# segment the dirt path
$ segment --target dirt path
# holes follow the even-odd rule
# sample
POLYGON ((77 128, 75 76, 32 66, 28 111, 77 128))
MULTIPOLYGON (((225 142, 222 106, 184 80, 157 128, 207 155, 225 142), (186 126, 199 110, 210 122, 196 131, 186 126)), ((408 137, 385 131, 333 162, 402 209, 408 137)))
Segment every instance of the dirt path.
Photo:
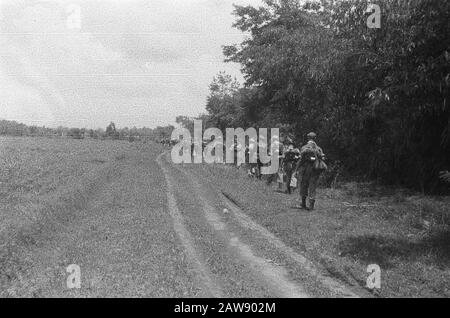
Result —
POLYGON ((167 193, 170 202, 176 198, 183 203, 183 215, 179 214, 178 209, 173 213, 178 235, 183 242, 186 238, 186 233, 191 231, 196 236, 193 240, 189 238, 185 245, 189 245, 187 250, 198 250, 192 257, 195 263, 203 265, 197 267, 212 269, 210 274, 204 276, 210 286, 214 280, 213 290, 223 290, 219 295, 231 297, 236 296, 245 297, 249 296, 260 297, 289 297, 298 298, 307 296, 302 286, 288 279, 285 269, 271 263, 266 259, 257 255, 250 246, 244 243, 240 237, 227 225, 225 220, 208 201, 200 189, 200 185, 194 182, 192 178, 177 167, 170 164, 160 156, 158 161, 168 180, 169 187, 167 193), (217 262, 218 258, 221 262, 217 262))
MULTIPOLYGON (((253 221, 247 216, 223 194, 216 192, 200 181, 197 177, 181 166, 172 165, 166 156, 161 155, 157 159, 168 179, 171 179, 168 196, 178 197, 181 202, 190 201, 184 207, 196 206, 195 212, 190 212, 190 209, 183 209, 191 215, 185 215, 185 221, 187 229, 191 227, 193 231, 205 222, 213 231, 214 236, 206 238, 207 241, 216 240, 216 245, 223 246, 221 253, 230 255, 229 259, 233 259, 236 264, 228 264, 237 268, 244 267, 252 272, 242 273, 244 282, 253 282, 252 277, 256 277, 260 290, 264 290, 265 296, 276 297, 302 297, 317 296, 358 297, 355 293, 345 286, 317 270, 313 264, 284 244, 266 229, 253 221), (196 224, 192 224, 192 219, 196 219, 196 224), (175 183, 177 188, 172 188, 175 183)), ((229 276, 222 277, 223 273, 219 270, 214 270, 216 265, 212 263, 207 265, 216 276, 216 281, 221 282, 226 286, 229 276)), ((198 246, 207 260, 211 248, 203 247, 204 243, 198 241, 198 246)), ((197 236, 202 237, 201 232, 197 230, 197 236)), ((253 284, 248 284, 254 290, 253 284)), ((236 295, 231 291, 231 296, 236 295)), ((250 290, 248 295, 253 295, 250 290)))

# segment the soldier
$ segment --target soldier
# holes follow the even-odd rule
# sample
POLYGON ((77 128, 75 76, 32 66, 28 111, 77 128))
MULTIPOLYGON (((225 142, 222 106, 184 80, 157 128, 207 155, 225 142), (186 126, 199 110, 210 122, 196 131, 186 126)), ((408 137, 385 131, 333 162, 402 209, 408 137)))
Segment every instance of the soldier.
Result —
POLYGON ((325 156, 324 155, 322 149, 315 143, 316 134, 312 132, 307 135, 307 144, 301 148, 300 153, 300 159, 297 164, 295 171, 298 173, 298 177, 301 178, 300 187, 300 194, 302 201, 301 208, 303 209, 314 210, 316 190, 317 185, 321 171, 314 170, 314 162, 317 160, 323 160, 325 156), (309 205, 309 209, 306 204, 306 201, 309 196, 310 207, 309 205))
MULTIPOLYGON (((277 148, 278 148, 278 152, 279 168, 283 167, 282 166, 282 162, 284 157, 284 148, 283 144, 279 142, 278 137, 273 136, 272 141, 272 145, 271 154, 273 154, 273 150, 277 148)), ((275 180, 277 180, 278 175, 278 171, 277 173, 271 174, 267 176, 266 184, 270 186, 275 180)), ((281 186, 278 187, 281 189, 281 186)), ((276 160, 275 158, 272 160, 276 160)), ((281 171, 281 169, 278 170, 281 171)))
POLYGON ((286 175, 286 182, 287 188, 286 192, 287 194, 291 194, 291 185, 292 177, 295 171, 296 167, 297 161, 299 158, 300 152, 298 149, 294 149, 294 146, 291 142, 284 156, 284 158, 282 162, 282 168, 286 175))

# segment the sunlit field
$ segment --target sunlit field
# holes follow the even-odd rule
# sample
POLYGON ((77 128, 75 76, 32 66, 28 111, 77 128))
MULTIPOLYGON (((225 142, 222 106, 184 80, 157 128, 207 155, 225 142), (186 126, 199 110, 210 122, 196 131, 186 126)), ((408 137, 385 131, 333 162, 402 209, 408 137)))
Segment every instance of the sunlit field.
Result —
POLYGON ((23 254, 31 247, 38 243, 35 238, 47 235, 56 227, 61 227, 73 217, 76 210, 82 207, 95 192, 109 177, 114 171, 112 163, 123 158, 131 150, 138 146, 127 142, 113 141, 36 138, 24 138, 0 137, 0 212, 0 285, 12 279, 16 279, 24 260, 23 254))

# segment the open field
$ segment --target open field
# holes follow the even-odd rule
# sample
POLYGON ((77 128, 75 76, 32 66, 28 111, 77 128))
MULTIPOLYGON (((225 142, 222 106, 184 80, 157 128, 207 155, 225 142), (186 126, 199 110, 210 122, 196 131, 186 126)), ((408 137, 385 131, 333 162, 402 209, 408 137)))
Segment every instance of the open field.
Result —
POLYGON ((63 228, 74 218, 76 211, 84 207, 97 191, 114 173, 111 163, 124 157, 132 149, 132 145, 126 142, 117 142, 63 139, 29 138, 20 138, 0 137, 0 235, 1 239, 0 260, 0 285, 4 286, 10 281, 16 279, 27 266, 28 259, 26 255, 34 246, 45 241, 46 236, 59 229, 63 228))
POLYGON ((123 142, 93 141, 66 139, 22 138, 0 138, 0 164, 2 168, 0 172, 0 188, 1 216, 0 233, 11 231, 16 232, 18 228, 41 222, 47 217, 51 219, 58 216, 49 211, 61 206, 67 208, 66 212, 70 212, 70 208, 82 205, 85 200, 108 175, 105 173, 111 162, 118 159, 132 149, 130 144, 123 142))
POLYGON ((316 211, 308 212, 295 209, 297 195, 288 196, 263 182, 248 178, 245 171, 228 165, 173 165, 168 156, 161 156, 164 150, 160 145, 114 141, 31 138, 0 138, 0 296, 56 297, 141 296, 158 297, 347 297, 352 295, 390 297, 450 297, 449 198, 443 197, 429 198, 408 193, 355 184, 346 184, 336 189, 320 189, 316 211), (69 264, 79 264, 83 272, 83 288, 79 291, 68 290, 65 286, 66 268, 69 264), (370 292, 365 288, 368 264, 378 264, 382 271, 380 291, 370 292))

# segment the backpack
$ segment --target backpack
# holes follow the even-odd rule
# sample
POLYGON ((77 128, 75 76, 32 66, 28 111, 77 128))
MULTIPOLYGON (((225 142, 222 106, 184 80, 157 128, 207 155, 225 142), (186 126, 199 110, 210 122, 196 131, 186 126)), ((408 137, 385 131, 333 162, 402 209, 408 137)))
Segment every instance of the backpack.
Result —
POLYGON ((321 159, 316 159, 314 163, 313 168, 315 171, 322 172, 326 171, 328 168, 325 162, 321 159))

